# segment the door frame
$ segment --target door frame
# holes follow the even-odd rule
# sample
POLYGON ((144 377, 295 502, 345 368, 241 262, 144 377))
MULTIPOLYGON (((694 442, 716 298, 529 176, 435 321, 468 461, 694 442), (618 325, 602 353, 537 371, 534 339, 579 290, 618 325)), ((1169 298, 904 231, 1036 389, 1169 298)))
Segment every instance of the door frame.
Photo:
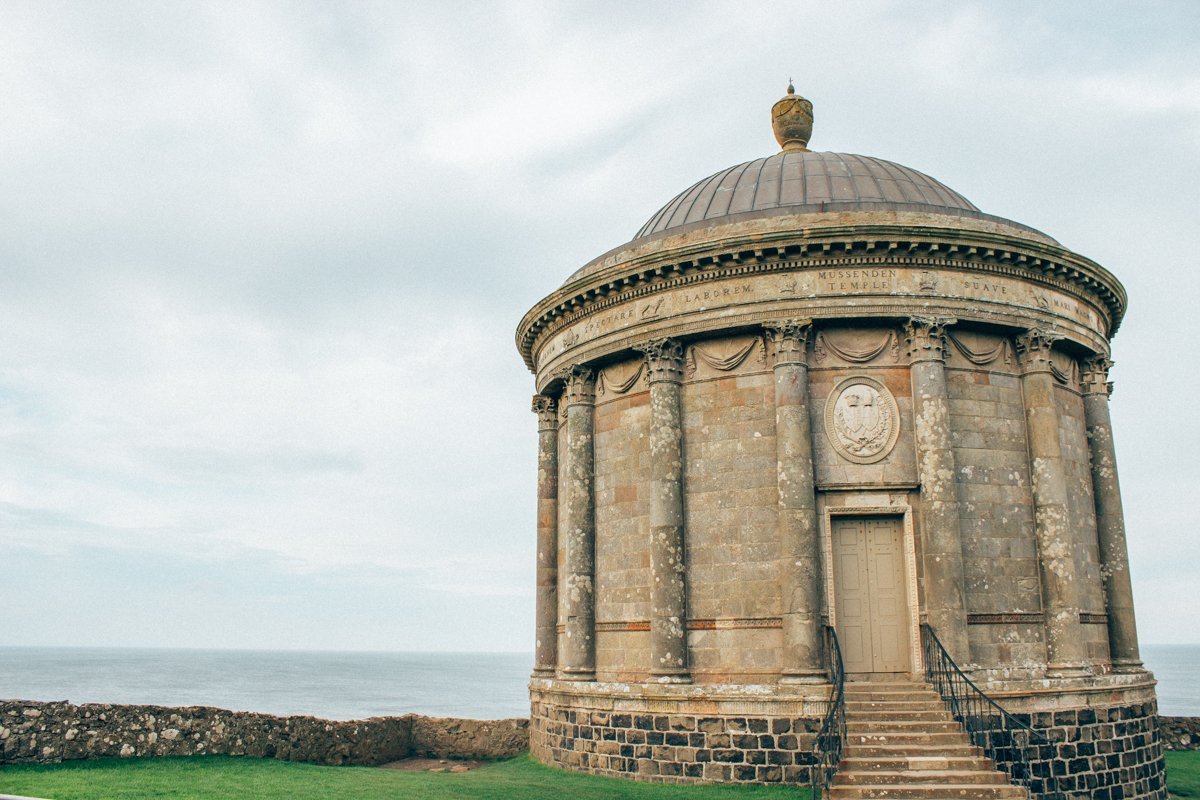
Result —
POLYGON ((901 519, 903 557, 909 615, 909 627, 911 675, 919 677, 924 674, 924 670, 920 639, 920 615, 915 546, 915 537, 912 508, 906 504, 886 506, 825 506, 821 534, 825 571, 825 606, 827 610, 829 624, 836 628, 836 607, 832 541, 834 517, 878 517, 883 516, 901 519))

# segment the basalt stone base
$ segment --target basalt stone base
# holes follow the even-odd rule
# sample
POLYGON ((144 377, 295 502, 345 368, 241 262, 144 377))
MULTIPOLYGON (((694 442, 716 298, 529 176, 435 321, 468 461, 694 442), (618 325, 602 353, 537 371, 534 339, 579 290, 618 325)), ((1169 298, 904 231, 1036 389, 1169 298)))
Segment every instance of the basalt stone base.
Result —
POLYGON ((1167 796, 1164 762, 1158 724, 1156 703, 1152 701, 1127 706, 1097 707, 1039 713, 1033 716, 1034 726, 1044 731, 1055 744, 1049 764, 1056 778, 1058 790, 1065 797, 1095 800, 1164 800, 1167 796))
POLYGON ((776 686, 700 686, 621 683, 582 683, 535 679, 531 684, 530 752, 540 762, 585 772, 659 782, 806 783, 809 779, 813 739, 828 704, 829 686, 804 687, 808 694, 776 686))
POLYGON ((1165 800, 1167 792, 1153 676, 1145 671, 1135 675, 1112 674, 1073 682, 1055 682, 1036 691, 1016 691, 1011 683, 1007 691, 994 684, 990 688, 1001 704, 1021 720, 1044 732, 1054 745, 1040 752, 1041 763, 1034 765, 1034 776, 1046 776, 1052 769, 1062 798, 1097 800, 1165 800))

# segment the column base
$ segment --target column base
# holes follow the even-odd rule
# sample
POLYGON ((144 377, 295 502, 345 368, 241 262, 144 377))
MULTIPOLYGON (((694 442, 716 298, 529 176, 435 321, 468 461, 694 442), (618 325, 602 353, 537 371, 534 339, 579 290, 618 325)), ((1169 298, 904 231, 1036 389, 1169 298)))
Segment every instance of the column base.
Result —
POLYGON ((566 681, 595 681, 595 671, 592 669, 560 668, 557 673, 558 679, 566 681))
POLYGON ((1112 662, 1113 671, 1119 673, 1139 673, 1147 671, 1142 660, 1138 659, 1114 659, 1112 662))
POLYGON ((1084 663, 1061 663, 1059 664, 1049 664, 1047 667, 1047 677, 1051 679, 1075 679, 1092 677, 1093 673, 1084 663))
POLYGON ((829 676, 823 671, 818 672, 796 672, 783 674, 779 681, 780 684, 794 685, 813 685, 828 684, 830 681, 829 676))
POLYGON ((693 682, 689 671, 682 670, 676 671, 651 671, 649 674, 649 682, 653 683, 668 684, 689 684, 693 682))
POLYGON ((552 678, 556 677, 558 671, 556 667, 548 666, 534 666, 532 673, 535 678, 552 678))

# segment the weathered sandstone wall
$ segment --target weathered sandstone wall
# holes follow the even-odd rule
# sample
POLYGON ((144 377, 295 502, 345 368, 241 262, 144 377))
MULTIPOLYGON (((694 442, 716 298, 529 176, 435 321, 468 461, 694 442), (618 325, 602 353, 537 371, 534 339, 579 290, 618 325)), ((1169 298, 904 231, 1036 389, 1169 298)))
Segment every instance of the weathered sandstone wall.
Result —
POLYGON ((304 716, 284 717, 206 707, 175 708, 155 706, 98 704, 75 705, 65 702, 37 702, 12 700, 0 701, 0 763, 49 762, 111 756, 120 757, 203 755, 237 755, 335 765, 376 765, 415 755, 443 758, 501 758, 513 756, 528 749, 528 721, 523 719, 499 720, 445 719, 410 715, 350 721, 333 721, 304 716))

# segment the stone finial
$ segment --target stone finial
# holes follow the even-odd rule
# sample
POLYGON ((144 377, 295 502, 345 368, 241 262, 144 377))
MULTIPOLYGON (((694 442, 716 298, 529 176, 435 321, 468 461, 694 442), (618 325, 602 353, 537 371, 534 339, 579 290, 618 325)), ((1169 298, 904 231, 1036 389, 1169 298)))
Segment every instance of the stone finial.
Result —
POLYGON ((1108 380, 1109 371, 1114 364, 1106 355, 1099 354, 1082 360, 1082 386, 1084 394, 1099 394, 1107 397, 1111 395, 1113 386, 1108 380))
POLYGON ((793 364, 806 364, 807 342, 812 323, 810 319, 787 319, 762 323, 772 365, 793 364))
POLYGON ((805 151, 811 136, 813 121, 813 107, 810 101, 795 94, 794 87, 789 79, 788 94, 775 103, 771 110, 773 132, 783 151, 805 151))
POLYGON ((946 355, 946 327, 957 323, 956 318, 928 317, 912 317, 907 322, 904 329, 908 358, 911 364, 920 361, 943 361, 946 355))
POLYGON ((539 429, 546 429, 557 428, 558 398, 542 394, 534 394, 532 400, 532 411, 538 415, 539 423, 539 429))
POLYGON ((595 394, 596 375, 594 369, 581 365, 575 365, 565 370, 560 376, 564 384, 564 391, 560 403, 566 406, 594 403, 595 394))
POLYGON ((682 344, 675 340, 664 338, 648 341, 634 348, 645 355, 649 382, 664 381, 679 383, 683 381, 683 358, 684 354, 682 344))
POLYGON ((1062 334, 1050 330, 1039 328, 1032 328, 1015 338, 1016 350, 1022 366, 1025 373, 1052 371, 1051 353, 1054 342, 1063 338, 1062 334))

